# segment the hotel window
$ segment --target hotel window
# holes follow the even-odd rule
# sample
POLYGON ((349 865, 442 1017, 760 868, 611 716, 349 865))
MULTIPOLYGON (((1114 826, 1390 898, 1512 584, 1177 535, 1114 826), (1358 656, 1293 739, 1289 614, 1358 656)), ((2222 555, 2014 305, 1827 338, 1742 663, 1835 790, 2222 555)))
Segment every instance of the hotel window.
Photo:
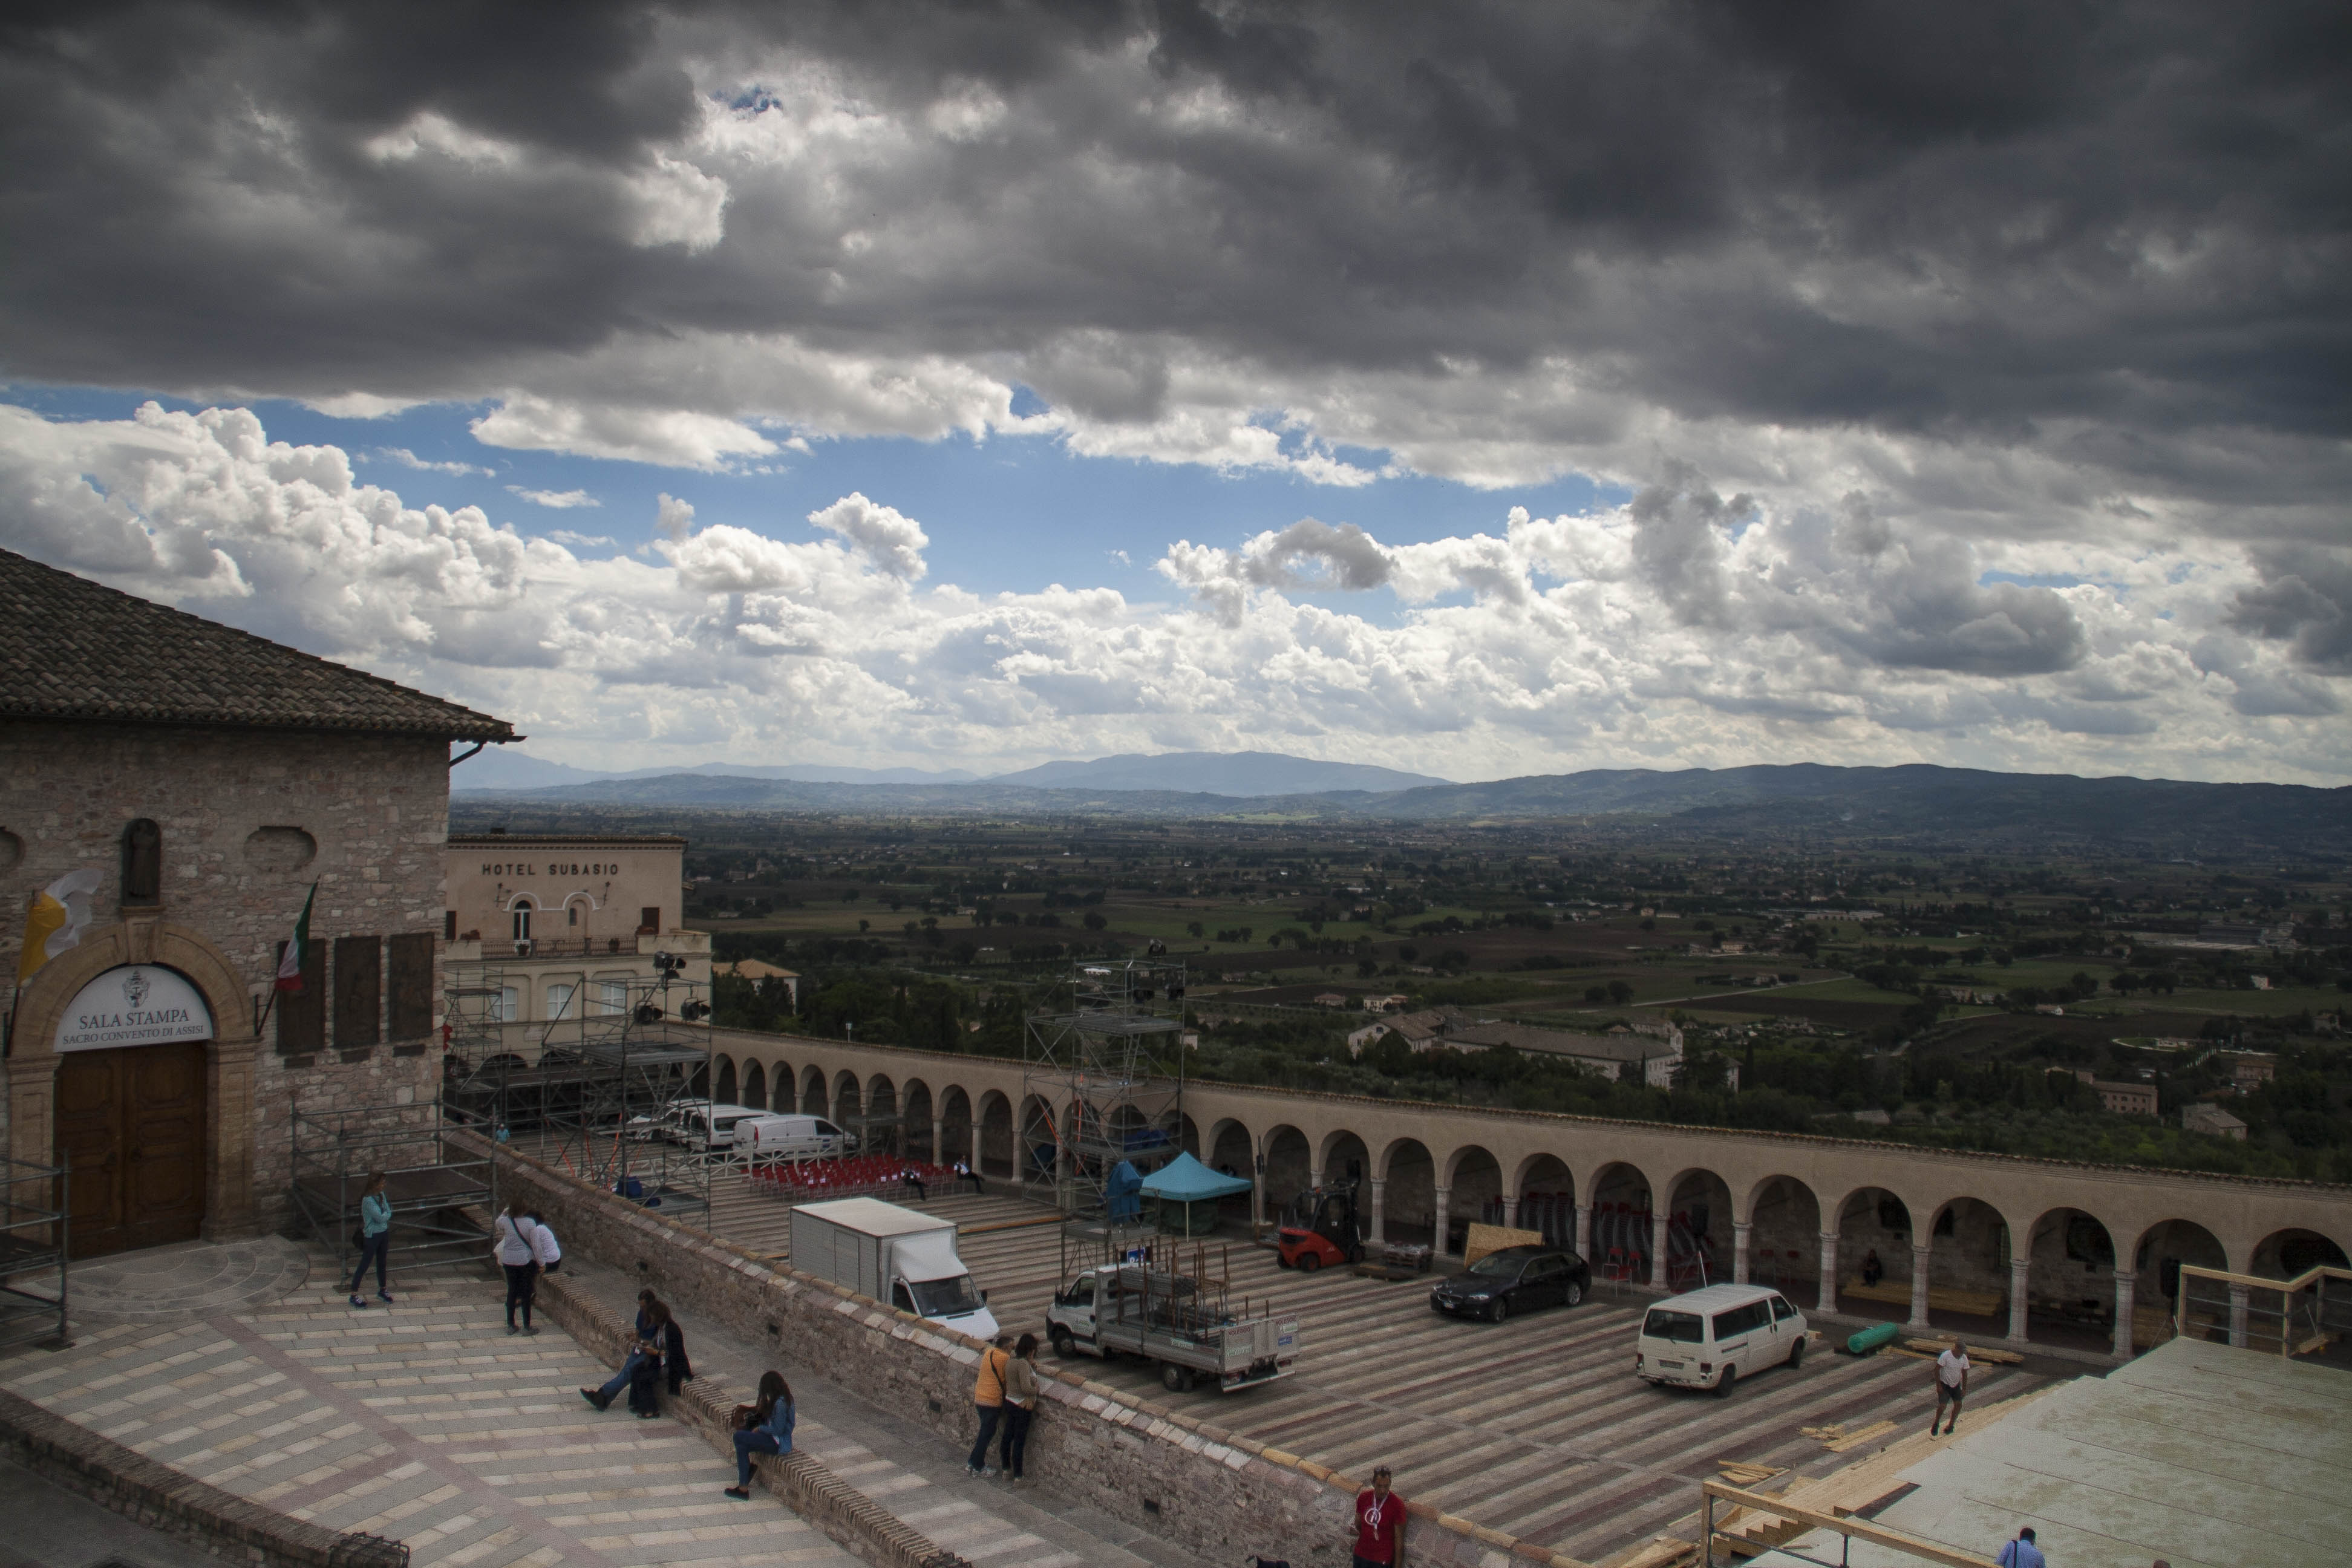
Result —
POLYGON ((511 1023, 520 1021, 520 989, 514 986, 505 986, 500 990, 498 1005, 498 1022, 511 1023))
POLYGON ((570 1016, 575 987, 569 984, 554 984, 547 986, 546 998, 547 1005, 545 1016, 550 1020, 562 1020, 570 1016))
POLYGON ((608 1016, 625 1012, 627 1005, 627 984, 622 981, 597 982, 598 1004, 601 1011, 608 1016))
POLYGON ((513 907, 511 915, 512 926, 512 940, 519 942, 530 940, 531 936, 531 918, 534 910, 529 900, 520 900, 513 907))

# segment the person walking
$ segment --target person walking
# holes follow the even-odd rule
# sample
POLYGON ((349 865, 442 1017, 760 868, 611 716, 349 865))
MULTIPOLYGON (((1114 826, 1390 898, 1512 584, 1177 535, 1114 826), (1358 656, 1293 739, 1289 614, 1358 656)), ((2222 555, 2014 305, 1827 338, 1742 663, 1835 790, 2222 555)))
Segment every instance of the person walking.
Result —
POLYGON ((2026 1527, 2013 1539, 2003 1544, 1994 1560, 2000 1568, 2046 1568, 2046 1558, 2036 1543, 2034 1529, 2026 1527))
POLYGON ((581 1387, 578 1391, 583 1398, 599 1411, 608 1410, 612 1401, 629 1387, 638 1364, 644 1358, 643 1344, 655 1337, 656 1331, 650 1313, 652 1307, 660 1303, 654 1290, 648 1288, 640 1290, 635 1327, 635 1337, 619 1371, 600 1388, 581 1387))
POLYGON ((507 1284, 505 1312, 508 1333, 537 1334, 531 1320, 536 1280, 541 1267, 532 1237, 537 1229, 524 1211, 520 1200, 515 1200, 494 1222, 494 1253, 505 1274, 507 1284), (515 1318, 520 1306, 522 1325, 518 1329, 515 1318))
POLYGON ((1937 1409, 1935 1421, 1931 1422, 1930 1436, 1937 1435, 1938 1425, 1944 1425, 1947 1434, 1956 1431, 1970 1365, 1961 1341, 1955 1336, 1936 1360, 1937 1409), (1948 1405, 1951 1413, 1946 1426, 1945 1412, 1948 1405))
POLYGON ((982 1355, 975 1384, 974 1401, 979 1419, 979 1434, 968 1458, 967 1474, 975 1478, 992 1477, 998 1472, 984 1463, 1003 1414, 1005 1382, 1011 1359, 1001 1345, 992 1345, 982 1355))
POLYGON ((653 1419, 660 1414, 656 1385, 665 1381, 671 1397, 681 1396, 683 1384, 695 1375, 688 1359, 682 1328, 667 1304, 656 1299, 646 1312, 650 1331, 638 1345, 643 1353, 631 1375, 628 1408, 640 1419, 653 1419))
POLYGON ((1383 1464, 1373 1470, 1370 1486, 1358 1495, 1355 1507, 1356 1531, 1353 1542, 1353 1568, 1402 1568, 1405 1507, 1403 1500, 1392 1492, 1391 1468, 1383 1464))
POLYGON ((560 1270, 562 1254, 555 1235, 537 1211, 531 1211, 527 1215, 534 1226, 533 1245, 535 1257, 542 1274, 551 1274, 560 1270))
POLYGON ((1000 1462, 1010 1485, 1023 1486, 1025 1443, 1040 1398, 1035 1362, 1039 1343, 1034 1333, 1023 1333, 1016 1344, 1004 1378, 1004 1412, 1000 1462))
POLYGON ((757 1390, 757 1402, 745 1412, 741 1426, 731 1435, 738 1465, 738 1485, 724 1489, 724 1495, 740 1500, 749 1500, 753 1453, 790 1454, 796 1413, 791 1390, 780 1373, 772 1370, 761 1374, 757 1390))
POLYGON ((360 1200, 361 1230, 359 1260, 349 1287, 350 1306, 363 1310, 366 1304, 360 1293, 362 1280, 371 1261, 374 1263, 378 1283, 377 1297, 389 1307, 394 1300, 388 1293, 387 1273, 389 1233, 393 1209, 386 1193, 387 1177, 383 1171, 370 1172, 360 1200))

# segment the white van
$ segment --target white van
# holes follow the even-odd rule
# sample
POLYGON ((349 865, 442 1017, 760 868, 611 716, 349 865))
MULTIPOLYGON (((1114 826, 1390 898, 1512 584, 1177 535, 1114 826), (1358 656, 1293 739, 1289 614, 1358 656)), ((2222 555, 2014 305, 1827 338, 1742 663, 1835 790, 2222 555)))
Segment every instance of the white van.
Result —
POLYGON ((656 1125, 658 1134, 698 1152, 728 1150, 733 1143, 737 1125, 749 1119, 768 1117, 769 1113, 759 1109, 732 1104, 695 1102, 673 1107, 656 1125))
POLYGON ((811 1115, 774 1113, 739 1122, 733 1131, 733 1153, 753 1161, 830 1158, 856 1152, 858 1140, 824 1118, 811 1115))
POLYGON ((1729 1394, 1737 1378, 1779 1364, 1799 1365, 1805 1352, 1808 1331, 1806 1318, 1777 1291, 1759 1285, 1717 1285, 1657 1302, 1646 1310, 1636 1340, 1636 1374, 1653 1384, 1709 1388, 1719 1396, 1729 1394))

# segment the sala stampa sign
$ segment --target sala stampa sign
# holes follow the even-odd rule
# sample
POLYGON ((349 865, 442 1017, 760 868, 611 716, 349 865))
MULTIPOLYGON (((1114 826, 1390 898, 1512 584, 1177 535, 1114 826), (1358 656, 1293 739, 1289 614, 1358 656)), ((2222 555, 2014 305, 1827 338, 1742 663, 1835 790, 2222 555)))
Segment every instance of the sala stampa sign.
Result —
POLYGON ((70 1004, 55 1040, 58 1052, 210 1039, 214 1032, 210 1011, 203 996, 190 982, 173 971, 152 965, 128 965, 107 971, 86 984, 70 1004))

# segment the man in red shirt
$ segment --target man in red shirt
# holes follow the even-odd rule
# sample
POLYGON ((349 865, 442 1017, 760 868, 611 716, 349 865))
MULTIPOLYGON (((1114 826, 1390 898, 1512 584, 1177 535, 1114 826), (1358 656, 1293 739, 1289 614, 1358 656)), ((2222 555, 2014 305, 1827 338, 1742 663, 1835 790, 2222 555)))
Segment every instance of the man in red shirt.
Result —
POLYGON ((1392 1493, 1391 1470, 1384 1465, 1373 1470, 1371 1487, 1358 1495, 1355 1510, 1357 1529, 1353 1548, 1353 1568, 1403 1568, 1402 1544, 1405 1510, 1404 1500, 1392 1493))

